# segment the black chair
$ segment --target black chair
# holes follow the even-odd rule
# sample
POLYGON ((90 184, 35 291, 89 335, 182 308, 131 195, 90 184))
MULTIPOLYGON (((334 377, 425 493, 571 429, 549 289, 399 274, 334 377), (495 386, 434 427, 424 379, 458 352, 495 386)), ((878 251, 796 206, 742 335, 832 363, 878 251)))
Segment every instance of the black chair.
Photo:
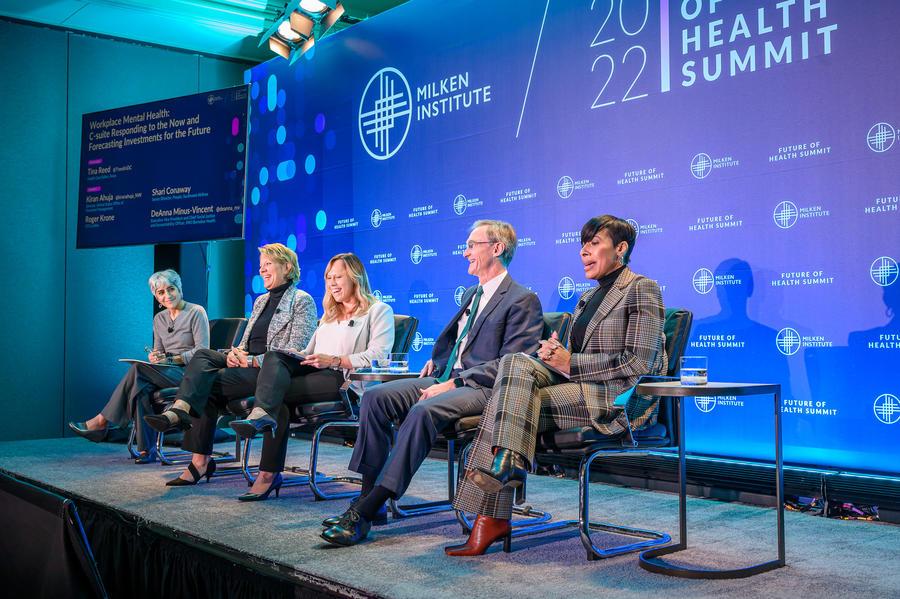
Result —
MULTIPOLYGON (((348 483, 361 485, 361 478, 348 476, 328 476, 317 471, 319 446, 323 433, 330 428, 358 428, 359 399, 350 387, 350 381, 345 381, 339 390, 339 396, 332 400, 323 402, 303 403, 303 396, 290 387, 285 396, 285 403, 290 411, 290 428, 311 431, 312 435, 308 467, 289 467, 285 469, 300 476, 285 478, 282 487, 308 485, 316 500, 336 499, 356 496, 360 491, 326 492, 320 485, 328 483, 348 483), (309 475, 316 472, 316 476, 309 475)), ((408 353, 418 325, 418 319, 411 316, 394 314, 395 337, 392 353, 408 353)), ((252 408, 252 397, 237 403, 229 403, 229 411, 245 417, 252 408)), ((251 485, 254 478, 248 466, 252 439, 246 439, 242 456, 245 477, 251 485)))
MULTIPOLYGON (((611 557, 667 543, 672 539, 665 533, 600 522, 591 522, 589 512, 589 478, 591 465, 601 455, 610 456, 641 453, 675 447, 680 441, 677 437, 678 426, 670 398, 660 398, 656 422, 644 428, 613 437, 605 436, 589 425, 541 434, 538 439, 538 453, 553 454, 579 457, 579 519, 533 523, 517 526, 512 533, 513 538, 569 527, 579 527, 580 536, 589 560, 611 557), (644 540, 605 549, 596 546, 590 536, 591 531, 602 531, 645 539, 644 540)), ((692 312, 680 309, 667 309, 665 321, 666 348, 668 359, 666 378, 675 376, 689 336, 692 322, 692 312)), ((469 530, 473 523, 466 513, 456 512, 465 533, 469 530)))
MULTIPOLYGON (((438 512, 451 510, 456 491, 458 479, 462 474, 469 443, 473 440, 482 415, 476 415, 458 419, 438 437, 447 443, 448 470, 447 474, 448 488, 448 500, 405 505, 401 506, 393 499, 389 500, 389 508, 394 518, 408 518, 438 512), (457 460, 457 446, 464 448, 457 460), (458 460, 460 467, 455 467, 458 460)), ((541 339, 549 339, 554 330, 563 344, 567 343, 568 330, 571 324, 572 314, 567 312, 544 312, 543 317, 544 324, 541 339)), ((545 521, 551 517, 546 513, 533 510, 529 506, 521 507, 516 506, 516 512, 529 518, 521 523, 533 524, 536 520, 545 521)))
MULTIPOLYGON (((210 348, 217 349, 230 347, 240 341, 248 320, 244 318, 222 318, 210 320, 210 348)), ((153 393, 150 399, 151 406, 155 413, 161 413, 170 407, 175 398, 177 387, 159 389, 153 393)), ((189 452, 176 451, 166 454, 163 449, 165 434, 157 434, 156 449, 162 465, 169 465, 186 463, 189 452)), ((133 426, 126 446, 129 452, 135 459, 139 454, 134 446, 136 432, 133 426)), ((216 452, 218 457, 227 458, 232 456, 216 452)), ((240 448, 239 440, 236 444, 236 456, 240 448)))

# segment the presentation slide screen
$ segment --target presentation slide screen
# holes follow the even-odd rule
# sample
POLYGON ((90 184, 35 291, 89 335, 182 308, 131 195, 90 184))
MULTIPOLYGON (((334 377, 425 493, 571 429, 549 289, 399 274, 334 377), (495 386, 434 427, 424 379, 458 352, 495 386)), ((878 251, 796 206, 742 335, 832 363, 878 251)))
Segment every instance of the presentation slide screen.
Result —
POLYGON ((239 238, 243 236, 243 222, 248 99, 247 85, 234 87, 83 115, 78 208, 77 248, 87 248, 239 238))
MULTIPOLYGON (((508 274, 537 294, 545 311, 573 311, 596 282, 585 278, 580 231, 587 218, 609 213, 628 220, 637 233, 629 268, 658 282, 665 307, 692 310, 695 320, 685 354, 708 358, 710 381, 780 383, 784 456, 787 463, 879 473, 900 473, 900 379, 894 375, 900 353, 900 72, 896 64, 900 2, 837 0, 496 0, 492 2, 415 0, 325 39, 293 63, 277 57, 248 71, 251 105, 247 182, 245 310, 266 290, 258 273, 258 245, 278 241, 297 249, 303 288, 320 300, 325 293, 324 270, 334 253, 352 251, 364 262, 374 293, 396 311, 420 320, 410 350, 410 368, 422 368, 442 330, 457 318, 466 289, 474 285, 466 244, 470 226, 478 219, 501 219, 514 224, 519 240, 508 274)), ((693 455, 766 461, 774 460, 773 397, 723 395, 685 400, 685 445, 693 455)), ((610 366, 588 382, 618 377, 614 364, 638 365, 645 357, 629 349, 599 361, 610 366)))

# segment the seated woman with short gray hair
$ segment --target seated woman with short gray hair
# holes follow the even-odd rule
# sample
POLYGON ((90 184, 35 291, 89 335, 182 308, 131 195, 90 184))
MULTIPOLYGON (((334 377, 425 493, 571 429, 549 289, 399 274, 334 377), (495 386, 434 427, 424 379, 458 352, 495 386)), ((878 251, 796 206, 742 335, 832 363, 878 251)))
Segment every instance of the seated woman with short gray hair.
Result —
POLYGON ((113 392, 105 407, 95 417, 83 422, 68 422, 69 428, 82 437, 98 443, 106 438, 110 423, 120 427, 127 427, 130 421, 134 421, 137 445, 140 455, 134 462, 141 464, 157 461, 154 439, 156 434, 143 422, 142 415, 151 413, 150 398, 157 389, 178 386, 184 373, 184 367, 198 349, 209 347, 210 334, 208 317, 202 306, 186 302, 183 298, 181 278, 176 271, 168 269, 153 273, 149 279, 150 290, 162 310, 153 318, 153 346, 147 357, 148 363, 137 362, 132 365, 113 392))

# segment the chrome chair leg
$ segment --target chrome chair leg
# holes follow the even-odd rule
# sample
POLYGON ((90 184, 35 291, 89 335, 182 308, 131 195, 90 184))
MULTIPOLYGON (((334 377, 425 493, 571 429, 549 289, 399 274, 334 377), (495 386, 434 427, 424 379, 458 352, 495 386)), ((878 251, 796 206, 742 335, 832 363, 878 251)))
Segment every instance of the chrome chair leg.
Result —
POLYGON ((579 485, 580 489, 579 510, 579 519, 574 521, 578 526, 581 540, 586 550, 588 561, 612 557, 669 543, 672 539, 667 533, 602 522, 590 522, 589 485, 590 467, 595 459, 606 452, 598 451, 582 459, 579 469, 579 485), (616 546, 609 548, 601 548, 596 545, 591 538, 590 531, 602 531, 622 535, 641 538, 646 540, 616 546))
POLYGON ((396 499, 389 499, 388 508, 395 519, 409 518, 452 510, 452 502, 455 496, 457 474, 455 464, 455 440, 447 439, 447 471, 448 499, 412 504, 400 505, 396 499))
POLYGON ((321 475, 318 471, 318 452, 322 434, 326 429, 339 427, 350 428, 358 428, 360 423, 356 420, 349 420, 345 421, 336 421, 324 423, 315 429, 311 443, 306 481, 316 500, 328 500, 355 497, 359 495, 360 491, 327 492, 319 486, 324 483, 340 483, 362 485, 362 478, 351 476, 333 476, 321 475), (310 476, 310 473, 315 473, 315 476, 310 476))
POLYGON ((132 459, 136 459, 140 457, 140 453, 136 449, 136 427, 132 426, 130 430, 129 436, 126 443, 127 449, 132 459))
MULTIPOLYGON (((318 444, 322 431, 331 426, 353 426, 357 424, 351 421, 330 422, 319 427, 314 435, 310 452, 310 463, 308 469, 295 466, 287 466, 284 471, 298 475, 285 477, 281 488, 297 486, 310 486, 316 499, 334 499, 358 495, 360 492, 327 493, 318 486, 325 483, 350 483, 361 484, 361 479, 353 477, 338 476, 330 476, 317 472, 318 444), (310 472, 316 472, 316 477, 310 477, 310 472)), ((241 465, 239 470, 250 486, 256 481, 255 473, 259 472, 259 464, 250 466, 250 459, 253 438, 243 439, 244 446, 241 455, 241 465)), ((226 469, 227 474, 233 474, 226 469)), ((214 476, 219 474, 218 469, 214 476)))
MULTIPOLYGON (((160 461, 161 465, 166 466, 186 464, 191 460, 192 453, 184 450, 176 450, 168 453, 163 449, 164 445, 165 433, 157 433, 157 439, 156 448, 160 461)), ((213 451, 211 456, 215 458, 218 464, 225 464, 237 462, 240 450, 240 439, 236 438, 235 454, 233 455, 227 452, 213 451)))

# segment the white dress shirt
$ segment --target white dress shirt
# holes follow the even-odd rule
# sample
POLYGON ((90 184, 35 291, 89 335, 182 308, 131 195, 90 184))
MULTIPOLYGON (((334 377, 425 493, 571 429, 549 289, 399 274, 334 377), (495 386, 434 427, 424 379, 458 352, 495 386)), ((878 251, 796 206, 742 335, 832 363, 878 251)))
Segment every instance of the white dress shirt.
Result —
MULTIPOLYGON (((479 302, 478 311, 476 314, 476 321, 497 290, 504 279, 508 275, 505 269, 503 272, 483 284, 482 285, 483 292, 479 302)), ((468 331, 465 339, 463 338, 459 346, 456 362, 453 367, 455 369, 462 369, 461 358, 468 340, 468 331)), ((462 331, 469 317, 469 313, 464 310, 458 322, 457 339, 462 331)), ((473 293, 472 300, 469 301, 468 309, 471 310, 475 295, 473 293)))

